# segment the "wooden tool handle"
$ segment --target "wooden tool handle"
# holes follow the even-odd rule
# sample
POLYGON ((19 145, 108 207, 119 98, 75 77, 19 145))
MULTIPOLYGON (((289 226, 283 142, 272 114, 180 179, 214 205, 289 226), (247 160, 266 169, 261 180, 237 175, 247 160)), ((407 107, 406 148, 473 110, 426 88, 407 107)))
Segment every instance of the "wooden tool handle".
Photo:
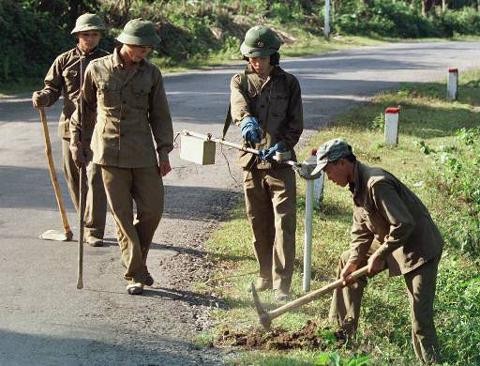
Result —
POLYGON ((47 158, 49 168, 49 172, 54 191, 55 196, 60 213, 64 228, 65 233, 69 241, 73 236, 72 231, 71 231, 66 213, 65 207, 62 195, 58 181, 56 171, 52 154, 51 144, 48 126, 45 111, 42 106, 39 110, 41 122, 42 124, 45 142, 45 150, 47 158))

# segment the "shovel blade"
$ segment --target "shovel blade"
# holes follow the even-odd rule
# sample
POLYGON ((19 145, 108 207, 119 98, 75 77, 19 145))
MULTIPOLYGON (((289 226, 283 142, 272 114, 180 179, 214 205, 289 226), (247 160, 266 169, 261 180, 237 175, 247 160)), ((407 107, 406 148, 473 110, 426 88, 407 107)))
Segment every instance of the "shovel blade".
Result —
POLYGON ((70 232, 64 233, 66 232, 61 232, 57 230, 47 230, 40 235, 40 239, 44 240, 61 241, 71 241, 74 235, 70 232))

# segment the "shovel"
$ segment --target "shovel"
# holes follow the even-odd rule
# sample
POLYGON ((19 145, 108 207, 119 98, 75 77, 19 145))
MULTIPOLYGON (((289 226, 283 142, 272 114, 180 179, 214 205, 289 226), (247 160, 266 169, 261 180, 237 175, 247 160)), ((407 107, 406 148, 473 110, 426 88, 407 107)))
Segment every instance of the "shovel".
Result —
POLYGON ((73 235, 68 222, 63 199, 56 173, 54 162, 52 155, 51 144, 47 122, 46 116, 44 108, 39 108, 40 117, 43 129, 45 141, 45 148, 49 169, 50 176, 54 191, 64 228, 63 232, 56 230, 48 230, 41 234, 40 238, 44 240, 67 241, 72 241, 73 235))
MULTIPOLYGON (((322 295, 335 289, 344 287, 344 279, 339 279, 319 289, 312 291, 307 294, 271 311, 266 311, 261 304, 253 282, 251 285, 251 290, 256 309, 259 317, 259 321, 265 330, 269 330, 271 325, 272 320, 291 310, 299 307, 316 299, 322 295)), ((354 281, 368 273, 368 266, 365 266, 349 274, 349 280, 354 281)))

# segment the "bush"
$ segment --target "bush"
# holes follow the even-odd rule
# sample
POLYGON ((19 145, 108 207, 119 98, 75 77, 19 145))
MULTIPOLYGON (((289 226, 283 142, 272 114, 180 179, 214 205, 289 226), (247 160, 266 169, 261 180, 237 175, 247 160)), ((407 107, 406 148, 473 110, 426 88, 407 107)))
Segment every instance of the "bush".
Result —
POLYGON ((444 13, 437 16, 426 17, 422 16, 418 8, 412 7, 404 2, 397 2, 393 0, 374 0, 371 5, 367 6, 362 2, 356 6, 351 5, 357 3, 351 1, 342 6, 339 16, 334 20, 337 31, 349 34, 376 35, 391 37, 409 38, 453 36, 455 34, 480 34, 480 14, 473 9, 467 7, 460 10, 448 10, 444 13))
POLYGON ((11 0, 5 0, 0 3, 0 28, 9 30, 8 34, 4 34, 0 39, 0 81, 14 81, 24 78, 37 77, 45 73, 48 66, 62 49, 67 49, 72 39, 70 33, 60 26, 54 16, 47 13, 36 12, 26 7, 22 7, 18 2, 11 0))
POLYGON ((480 257, 480 177, 478 173, 480 166, 480 129, 461 129, 457 135, 458 147, 447 147, 436 155, 437 164, 440 169, 436 176, 436 184, 443 193, 450 205, 449 217, 445 218, 447 224, 444 231, 448 242, 461 249, 463 253, 475 258, 480 257), (458 212, 467 213, 460 216, 458 212))

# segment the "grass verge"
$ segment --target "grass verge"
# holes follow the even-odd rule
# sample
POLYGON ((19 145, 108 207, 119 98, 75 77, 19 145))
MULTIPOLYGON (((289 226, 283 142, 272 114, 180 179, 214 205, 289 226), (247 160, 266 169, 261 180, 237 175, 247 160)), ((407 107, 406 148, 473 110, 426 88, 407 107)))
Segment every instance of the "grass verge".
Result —
MULTIPOLYGON (((445 102, 445 83, 405 84, 400 90, 377 95, 368 105, 356 109, 338 119, 334 126, 323 129, 310 140, 309 147, 300 153, 300 158, 305 157, 310 149, 329 139, 341 136, 351 143, 358 158, 368 164, 381 166, 395 174, 417 194, 429 208, 446 239, 446 244, 438 275, 435 321, 446 365, 480 365, 480 327, 480 246, 478 238, 472 236, 471 224, 479 230, 480 194, 478 178, 473 178, 472 174, 478 173, 480 145, 480 94, 479 90, 480 70, 461 75, 459 101, 445 102), (386 106, 401 106, 399 146, 388 147, 383 144, 383 112, 386 106)), ((371 280, 365 294, 358 337, 353 347, 339 348, 334 344, 321 351, 311 350, 288 352, 269 351, 259 352, 244 352, 229 361, 234 365, 411 365, 416 363, 410 340, 409 306, 402 277, 388 278, 386 274, 380 274, 371 280)), ((232 213, 232 219, 214 234, 207 243, 207 248, 218 260, 217 267, 223 270, 213 274, 214 280, 202 290, 215 291, 216 295, 227 299, 228 310, 215 310, 216 328, 207 336, 214 340, 226 328, 245 332, 260 327, 247 286, 256 276, 257 266, 250 243, 250 231, 242 205, 232 213)), ((333 279, 338 256, 349 244, 349 232, 351 221, 351 198, 349 192, 326 182, 323 205, 314 214, 312 289, 318 288, 333 279)), ((297 331, 309 319, 314 320, 326 328, 330 296, 324 297, 274 320, 272 325, 297 331)), ((303 250, 304 184, 300 180, 298 192, 297 260, 293 282, 294 296, 302 295, 301 279, 303 250)), ((271 309, 277 306, 271 294, 261 295, 262 302, 271 309)))

